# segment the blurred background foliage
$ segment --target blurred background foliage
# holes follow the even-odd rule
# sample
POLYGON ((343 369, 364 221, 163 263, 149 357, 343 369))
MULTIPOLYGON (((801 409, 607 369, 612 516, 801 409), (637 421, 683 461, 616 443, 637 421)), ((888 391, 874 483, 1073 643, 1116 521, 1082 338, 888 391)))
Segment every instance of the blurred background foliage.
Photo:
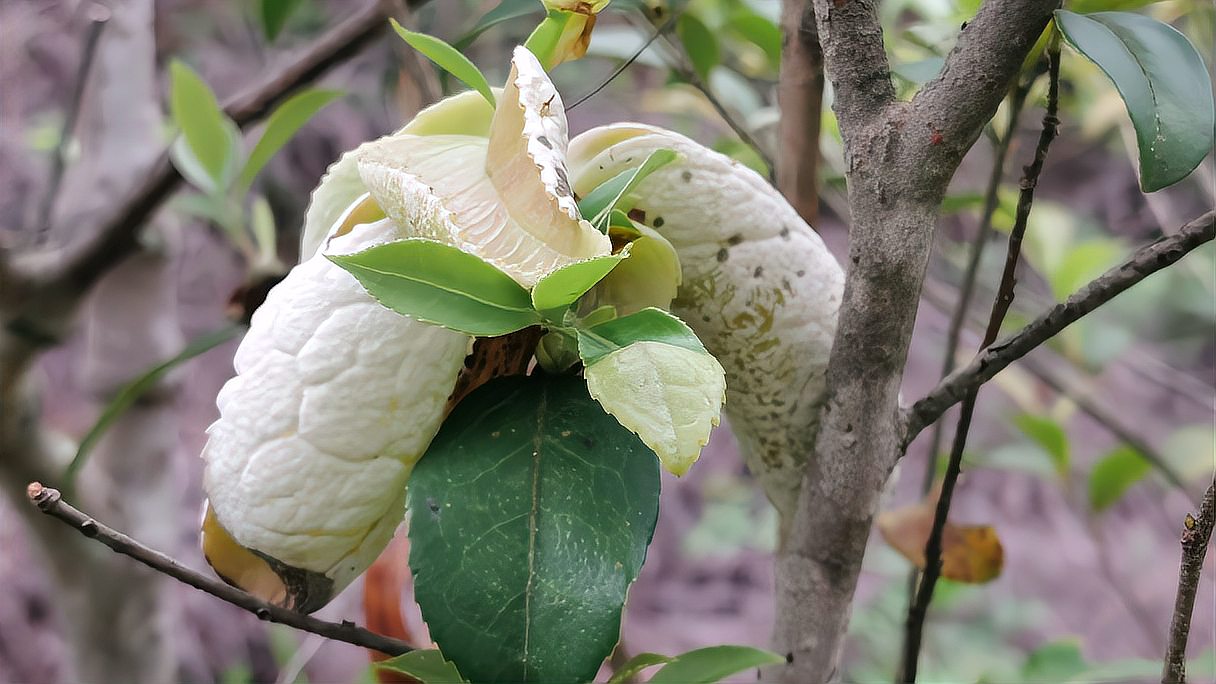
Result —
MULTIPOLYGON (((1005 547, 1004 572, 988 585, 943 582, 935 596, 921 672, 925 682, 1128 681, 1157 679, 1176 574, 1178 525, 1216 466, 1216 250, 1209 244, 1072 327, 1024 362, 1001 374, 984 394, 955 511, 957 519, 994 526, 1005 547)), ((282 273, 294 254, 308 191, 340 151, 397 127, 424 102, 419 82, 448 91, 462 87, 426 65, 411 72, 402 44, 388 38, 244 142, 213 104, 245 86, 256 72, 306 44, 358 5, 350 0, 166 0, 158 5, 157 31, 165 91, 196 90, 177 115, 209 116, 224 153, 213 163, 175 147, 175 160, 194 187, 171 205, 195 236, 178 298, 199 303, 183 327, 191 335, 220 328, 231 293, 282 273), (276 137, 283 150, 241 173, 258 140, 276 137)), ((568 104, 577 101, 637 53, 634 64, 569 113, 572 132, 623 118, 654 122, 682 131, 768 176, 780 148, 776 91, 781 51, 779 0, 614 0, 597 24, 586 59, 559 66, 552 75, 568 104), (641 52, 658 25, 668 28, 641 52)), ((1061 136, 1047 165, 1028 230, 1018 294, 1006 328, 1020 326, 1144 244, 1216 204, 1216 165, 1210 155, 1186 181, 1147 196, 1137 188, 1135 135, 1118 94, 1098 68, 1064 49, 1061 136)), ((769 559, 776 536, 774 515, 735 458, 732 438, 722 429, 693 476, 668 481, 651 561, 630 598, 624 640, 626 650, 673 652, 711 643, 766 643, 772 613, 769 559)), ((0 6, 0 113, 3 119, 0 225, 20 226, 34 209, 50 154, 62 145, 70 166, 80 155, 72 139, 61 140, 72 64, 78 55, 82 4, 47 0, 0 6)), ((1021 164, 1030 161, 1046 85, 1038 81, 1012 133, 1002 110, 965 162, 947 198, 903 394, 916 397, 936 382, 945 330, 976 230, 995 141, 1011 133, 1013 142, 993 225, 997 232, 983 259, 960 361, 968 358, 1004 256, 1003 233, 1012 226, 1021 164)), ((181 666, 189 681, 370 681, 361 653, 230 615, 206 620, 196 605, 179 619, 242 624, 250 639, 243 647, 212 638, 202 662, 181 666)), ((889 681, 898 660, 910 563, 876 536, 872 539, 850 630, 844 677, 850 681, 889 681)), ((507 76, 509 47, 522 42, 544 13, 538 0, 445 0, 424 5, 412 26, 459 46, 495 84, 507 76)), ((898 92, 907 98, 938 72, 960 26, 976 12, 979 0, 887 0, 881 12, 898 92)), ((1208 0, 1072 0, 1066 8, 1082 13, 1117 9, 1142 12, 1173 25, 1216 64, 1216 7, 1208 0)), ((842 144, 830 106, 824 107, 820 148, 823 157, 820 232, 839 256, 848 240, 842 144)), ((214 415, 214 390, 230 370, 231 345, 201 356, 191 372, 206 380, 181 410, 183 442, 197 451, 201 430, 214 415)), ((31 682, 37 657, 14 648, 21 628, 59 629, 0 602, 0 679, 31 682)), ((1210 557, 1191 642, 1201 649, 1191 671, 1196 682, 1216 676, 1212 577, 1210 557)), ((921 463, 939 459, 921 438, 896 474, 886 508, 895 509, 919 499, 921 463)), ((68 434, 82 435, 99 410, 59 396, 48 409, 68 434)), ((199 483, 186 477, 182 511, 183 548, 189 547, 199 483)), ((54 589, 34 578, 28 590, 54 604, 54 589)), ((0 577, 36 573, 36 567, 0 564, 0 577)), ((10 525, 0 530, 4 544, 18 544, 22 533, 10 525)), ((62 354, 47 361, 51 377, 71 362, 62 354)), ((6 228, 4 240, 21 245, 29 237, 6 228)))

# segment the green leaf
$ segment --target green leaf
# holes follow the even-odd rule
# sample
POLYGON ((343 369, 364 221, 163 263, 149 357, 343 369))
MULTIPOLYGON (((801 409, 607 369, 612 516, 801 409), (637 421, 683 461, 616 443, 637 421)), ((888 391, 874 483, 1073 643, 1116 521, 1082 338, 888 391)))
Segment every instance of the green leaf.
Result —
POLYGON ((579 683, 590 681, 619 638, 621 613, 628 588, 642 567, 657 519, 660 479, 656 462, 644 445, 599 408, 576 376, 541 376, 499 378, 477 389, 455 408, 414 470, 408 490, 410 561, 415 580, 415 595, 434 640, 469 680, 480 683, 511 682, 579 683))
POLYGON ((1063 477, 1068 474, 1070 460, 1069 451, 1069 444, 1067 434, 1063 427, 1056 421, 1046 417, 1029 414, 1023 414, 1013 419, 1019 429, 1041 447, 1051 460, 1057 474, 1063 477))
MULTIPOLYGON (((667 309, 675 298, 682 280, 681 266, 677 252, 668 240, 647 226, 630 222, 631 229, 639 234, 628 246, 629 258, 612 270, 593 290, 592 298, 595 303, 614 306, 621 315, 628 315, 649 307, 667 309)), ((615 235, 617 230, 614 225, 609 233, 615 235)))
POLYGON ((479 69, 466 57, 455 48, 440 39, 426 34, 410 31, 401 26, 396 20, 390 19, 393 28, 404 41, 440 67, 451 74, 482 95, 491 106, 496 106, 495 97, 486 79, 479 69))
POLYGON ((1022 668, 1022 680, 1029 682, 1064 682, 1088 669, 1078 643, 1074 640, 1065 640, 1046 644, 1031 652, 1022 668))
POLYGON ((580 214, 585 217, 592 216, 591 222, 602 232, 606 232, 612 212, 623 199, 643 180, 655 171, 678 158, 674 150, 664 148, 653 151, 641 165, 633 169, 623 171, 590 192, 579 204, 580 214))
POLYGON ((225 123, 228 119, 219 106, 214 94, 204 81, 188 66, 177 59, 170 63, 170 109, 173 120, 181 131, 192 154, 213 181, 220 186, 230 154, 230 139, 225 123))
POLYGON ((71 489, 80 470, 85 464, 90 453, 107 430, 115 422, 170 371, 188 361, 237 336, 245 327, 237 325, 232 325, 203 335, 193 340, 178 354, 152 367, 122 387, 107 404, 96 421, 81 441, 74 457, 64 472, 64 487, 71 489))
POLYGON ((732 675, 754 668, 785 663, 787 659, 777 654, 752 647, 733 645, 723 645, 694 650, 675 657, 673 661, 662 668, 649 680, 651 684, 712 684, 732 675))
POLYGON ((265 36, 270 41, 274 41, 281 31, 287 20, 293 12, 300 4, 300 0, 261 0, 259 16, 265 36))
POLYGON ((579 331, 579 350, 584 359, 587 387, 593 397, 624 426, 635 433, 653 450, 664 467, 677 476, 684 474, 697 459, 719 417, 725 398, 725 375, 721 365, 705 351, 691 331, 676 318, 657 309, 652 308, 579 331))
POLYGON ((461 50, 471 44, 476 38, 489 29, 501 23, 521 17, 535 15, 544 11, 542 5, 535 0, 503 0, 499 4, 482 16, 471 29, 454 43, 454 47, 461 50))
POLYGON ((673 658, 655 653, 647 653, 643 652, 633 657, 617 669, 606 684, 621 684, 635 680, 638 675, 647 668, 672 662, 673 658))
POLYGON ((413 651, 376 664, 376 668, 405 674, 417 680, 423 684, 467 684, 454 664, 446 660, 441 652, 435 649, 413 651))
POLYGON ((1123 98, 1136 132, 1139 150, 1141 187, 1144 192, 1153 192, 1177 182, 1188 175, 1210 152, 1216 134, 1216 121, 1211 82, 1202 58, 1184 35, 1169 25, 1143 15, 1121 12, 1101 12, 1083 15, 1063 10, 1055 10, 1056 23, 1069 43, 1106 73, 1123 98))
POLYGON ((421 238, 411 238, 374 247, 354 254, 328 256, 332 261, 355 276, 368 292, 385 306, 407 316, 474 336, 494 336, 506 334, 540 322, 540 317, 532 308, 529 293, 506 274, 477 257, 445 244, 421 238))
POLYGON ((616 253, 575 262, 551 272, 536 283, 531 294, 533 307, 538 311, 563 310, 576 301, 605 277, 623 260, 627 257, 628 252, 616 253))
POLYGON ((771 68, 776 68, 780 65, 782 42, 782 36, 780 28, 772 21, 750 10, 740 10, 730 18, 729 26, 733 31, 758 47, 764 52, 771 68))
POLYGON ((578 330, 580 354, 585 364, 590 365, 597 362, 606 356, 635 342, 654 341, 701 353, 707 353, 700 341, 689 327, 670 313, 651 307, 633 314, 578 330))
POLYGON ((293 135, 319 111, 342 95, 341 91, 309 89, 301 92, 291 97, 270 114, 264 132, 252 150, 241 172, 237 186, 243 191, 249 188, 257 175, 269 160, 291 139, 293 135))
POLYGON ((257 265, 261 267, 272 267, 278 263, 276 226, 272 210, 265 197, 257 195, 252 202, 250 228, 257 251, 258 260, 257 265))
POLYGON ((720 50, 716 36, 702 21, 692 14, 686 13, 679 17, 676 28, 677 34, 696 72, 703 81, 708 81, 710 71, 721 62, 720 50))
POLYGON ((1127 489, 1145 477, 1151 471, 1151 464, 1132 448, 1125 445, 1115 449, 1097 463, 1091 471, 1089 482, 1089 497, 1091 505, 1095 511, 1100 512, 1108 508, 1120 499, 1127 489))

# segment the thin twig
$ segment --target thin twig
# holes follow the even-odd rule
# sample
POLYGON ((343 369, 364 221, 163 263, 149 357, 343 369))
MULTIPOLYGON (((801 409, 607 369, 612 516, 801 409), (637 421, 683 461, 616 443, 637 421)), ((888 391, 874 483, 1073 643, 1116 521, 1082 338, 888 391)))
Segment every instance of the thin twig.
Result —
POLYGON ((992 379, 999 372, 1086 315, 1151 275, 1172 265, 1200 246, 1216 238, 1216 210, 1212 210, 1184 225, 1176 232, 1139 249, 1124 262, 1112 268, 1080 289, 1063 302, 1052 307, 1019 331, 987 347, 967 365, 952 374, 905 412, 904 446, 951 407, 959 402, 971 391, 992 379))
POLYGON ((1182 555, 1175 605, 1169 632, 1169 639, 1163 667, 1162 684, 1184 684, 1186 680, 1186 650, 1194 604, 1206 553, 1216 522, 1216 476, 1211 484, 1208 488, 1197 516, 1187 515, 1181 539, 1182 555))
MULTIPOLYGON (((942 566, 942 539, 953 495, 961 470, 962 458, 978 394, 978 388, 969 392, 963 401, 940 497, 936 506, 933 524, 925 548, 925 568, 915 599, 907 614, 901 671, 898 682, 915 682, 925 619, 942 566)), ((1042 131, 1031 163, 1024 171, 1014 225, 1010 235, 1005 265, 982 344, 982 349, 993 343, 1013 301, 1022 244, 1034 198, 1034 192, 1051 144, 1058 132, 1059 76, 1059 37, 1054 35, 1047 51, 1049 86, 1042 131)))
MULTIPOLYGON (((993 163, 985 193, 980 222, 977 233, 970 246, 968 261, 959 290, 959 298, 950 318, 940 378, 946 378, 954 369, 961 334, 970 308, 982 255, 992 232, 992 221, 999 204, 999 191, 1003 180, 1005 163, 1024 103, 1033 83, 1032 79, 1016 84, 1009 98, 1007 128, 1004 136, 996 141, 993 163)), ((943 424, 938 420, 933 429, 922 479, 921 498, 926 498, 932 489, 937 469, 937 455, 941 444, 943 424)), ((917 584, 920 576, 920 570, 914 566, 909 571, 907 580, 908 610, 914 605, 917 584)))
POLYGON ((95 539, 115 552, 129 557, 157 571, 254 614, 261 620, 282 624, 330 639, 398 656, 414 649, 407 644, 366 630, 347 620, 336 624, 265 602, 220 580, 204 575, 185 566, 178 561, 143 544, 97 521, 64 501, 59 491, 34 482, 27 487, 28 499, 42 512, 76 529, 84 536, 95 539))
MULTIPOLYGON (((84 240, 67 248, 67 256, 57 268, 34 268, 28 278, 36 280, 34 287, 62 291, 84 292, 112 267, 137 250, 139 230, 181 184, 182 177, 170 161, 167 149, 144 175, 144 181, 84 240)), ((249 126, 266 116, 272 108, 303 87, 315 81, 335 66, 347 60, 383 33, 389 4, 381 0, 373 0, 348 20, 320 38, 296 60, 257 87, 233 99, 225 108, 226 113, 241 127, 249 126)))
POLYGON ((99 4, 92 4, 87 11, 89 24, 85 37, 73 87, 67 107, 59 138, 53 153, 46 188, 38 209, 34 225, 38 243, 44 242, 50 230, 51 215, 59 192, 66 165, 67 148, 76 128, 85 89, 100 37, 110 18, 110 10, 99 4))
POLYGON ((679 14, 674 12, 663 24, 657 27, 640 48, 620 65, 605 79, 590 91, 576 99, 572 104, 568 105, 565 109, 568 112, 592 98, 624 72, 628 68, 661 36, 673 26, 679 14))

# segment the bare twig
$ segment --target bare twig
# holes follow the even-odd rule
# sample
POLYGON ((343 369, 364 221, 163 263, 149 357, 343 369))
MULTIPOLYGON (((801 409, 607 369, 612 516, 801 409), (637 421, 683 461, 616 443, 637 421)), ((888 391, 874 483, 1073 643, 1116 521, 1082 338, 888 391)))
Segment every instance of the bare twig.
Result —
POLYGON ((674 12, 663 23, 656 28, 642 45, 627 59, 621 64, 605 79, 591 90, 578 98, 571 104, 566 107, 567 112, 584 103, 593 97, 630 67, 655 41, 667 32, 674 24, 680 14, 674 12))
MULTIPOLYGON (((62 266, 54 269, 34 268, 29 277, 37 281, 35 286, 84 292, 112 267, 138 249, 138 237, 141 227, 181 183, 182 177, 170 161, 166 150, 145 174, 145 179, 87 238, 68 248, 62 266)), ((226 113, 241 127, 255 123, 268 114, 271 109, 301 88, 316 80, 333 67, 351 57, 382 33, 389 4, 381 0, 374 0, 342 24, 323 36, 296 60, 258 86, 235 98, 225 106, 226 113)))
POLYGON ((1186 680, 1186 650, 1194 604, 1206 553, 1216 522, 1216 476, 1212 484, 1208 487, 1197 516, 1187 515, 1181 539, 1182 555, 1175 605, 1169 632, 1169 639, 1163 667, 1162 684, 1184 684, 1186 680))
POLYGON ((1212 210, 1184 225, 1176 232, 1141 248, 1124 262, 1112 268, 1079 290, 1062 303, 1055 305, 1021 330, 989 346, 966 366, 953 373, 923 398, 914 403, 905 413, 905 444, 952 406, 962 400, 967 393, 985 383, 1013 362, 1022 357, 1073 323, 1151 275, 1177 262, 1198 247, 1216 238, 1216 210, 1212 210))
MULTIPOLYGON (((916 596, 907 613, 901 670, 897 682, 915 682, 925 619, 942 566, 942 539, 953 495, 961 470, 962 458, 978 394, 978 387, 964 397, 941 493, 936 506, 933 524, 925 548, 925 567, 916 596)), ((1042 130, 1032 163, 1026 167, 1021 183, 1021 190, 1001 281, 981 347, 985 348, 995 340, 1015 296, 1016 270, 1020 262, 1021 246, 1034 198, 1034 192, 1049 149, 1058 132, 1059 76, 1059 38, 1054 36, 1047 52, 1049 79, 1049 88, 1042 130)))
POLYGON ((65 111, 65 115, 59 138, 53 153, 50 170, 45 191, 39 206, 34 226, 39 237, 37 241, 42 242, 49 232, 52 211, 59 192, 66 165, 67 148, 75 130, 88 77, 100 37, 110 17, 109 9, 99 4, 92 4, 88 10, 89 25, 85 37, 71 95, 65 111))
POLYGON ((195 571, 166 555, 147 547, 135 540, 95 520, 62 500, 60 492, 36 482, 28 485, 27 492, 30 502, 42 512, 76 529, 84 536, 95 539, 115 552, 129 557, 157 571, 254 614, 261 620, 282 624, 327 638, 382 652, 391 655, 398 655, 411 651, 412 647, 403 642, 370 632, 348 621, 333 623, 268 603, 218 580, 195 571))
POLYGON ((777 92, 780 109, 776 178, 778 188, 803 219, 812 225, 817 218, 820 153, 819 139, 821 128, 824 82, 823 57, 816 27, 813 6, 810 0, 784 0, 781 19, 783 40, 777 92))
MULTIPOLYGON (((959 297, 950 319, 943 358, 941 377, 947 377, 953 370, 963 327, 968 314, 984 249, 992 233, 992 220, 999 203, 999 191, 1003 179, 1005 163, 1016 129, 1019 117, 1033 80, 1018 83, 1012 91, 1009 99, 1007 128, 1004 136, 998 140, 995 147, 993 163, 986 189, 979 227, 970 247, 967 266, 959 290, 959 297)), ((921 497, 926 498, 932 489, 938 462, 937 455, 940 448, 943 424, 939 421, 934 425, 922 480, 921 497)), ((915 602, 916 587, 920 576, 920 570, 914 566, 909 570, 907 582, 909 610, 915 602)))

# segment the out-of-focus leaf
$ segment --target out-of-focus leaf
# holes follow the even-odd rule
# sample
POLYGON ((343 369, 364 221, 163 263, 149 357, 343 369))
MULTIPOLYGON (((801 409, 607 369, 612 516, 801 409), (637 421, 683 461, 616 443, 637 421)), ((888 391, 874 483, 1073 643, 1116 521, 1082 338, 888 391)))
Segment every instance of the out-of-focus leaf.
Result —
POLYGON ((1063 427, 1058 422, 1047 417, 1030 414, 1023 414, 1014 418, 1014 422, 1020 430, 1038 444, 1050 458, 1057 474, 1062 477, 1068 474, 1070 461, 1068 436, 1063 427))
POLYGON ((440 67, 482 95, 492 107, 496 102, 494 95, 485 77, 475 65, 457 49, 436 37, 407 30, 394 20, 390 19, 393 28, 404 41, 440 67))
POLYGON ((294 134, 319 111, 342 95, 341 91, 309 89, 294 95, 273 111, 268 119, 263 133, 251 152, 241 172, 238 185, 242 191, 250 187, 255 177, 280 148, 288 142, 294 134))
MULTIPOLYGON (((998 577, 1003 567, 1003 548, 994 528, 984 525, 959 525, 947 521, 943 530, 942 545, 942 577, 964 583, 985 583, 998 577)), ((880 513, 876 522, 884 540, 918 568, 924 569, 926 561, 924 551, 933 523, 937 495, 917 504, 880 513)))
POLYGON ((1135 129, 1139 148, 1141 189, 1146 192, 1153 192, 1177 182, 1188 175, 1211 151, 1216 133, 1216 117, 1211 82, 1201 56, 1182 33, 1167 24, 1143 15, 1124 12, 1101 12, 1085 15, 1056 9, 1055 22, 1069 43, 1101 68, 1116 86, 1126 105, 1135 129))
POLYGON ((649 680, 651 684, 714 684, 729 676, 751 669, 785 663, 787 659, 777 654, 752 647, 733 645, 722 645, 693 650, 675 657, 671 662, 664 666, 649 680))
POLYGON ((300 4, 300 0, 260 0, 259 16, 265 36, 268 40, 273 42, 278 36, 289 17, 300 4))
POLYGON ((1031 652, 1022 668, 1022 680, 1028 682, 1062 682, 1088 669, 1077 641, 1067 640, 1050 643, 1040 647, 1031 652))
POLYGON ((758 14, 749 10, 740 10, 730 17, 729 28, 764 51, 771 67, 775 68, 780 64, 782 41, 781 31, 777 24, 758 14))
POLYGON ((632 658, 615 671, 612 677, 608 680, 607 684, 622 684, 634 680, 641 672, 650 667, 671 662, 673 658, 655 653, 640 653, 632 658))
POLYGON ((945 63, 945 59, 941 57, 930 57, 925 59, 909 62, 899 62, 892 64, 891 70, 897 76, 914 85, 921 85, 935 78, 941 71, 945 63))
POLYGON ((686 13, 680 16, 676 26, 677 34, 696 72, 703 81, 708 81, 711 70, 721 62, 720 48, 716 37, 710 29, 699 19, 693 14, 686 13))
POLYGON ((1116 448, 1098 462, 1091 471, 1089 482, 1089 497, 1092 508, 1096 511, 1101 512, 1117 502, 1127 490, 1146 476, 1151 471, 1151 464, 1136 451, 1130 447, 1124 445, 1116 448))
POLYGON ((529 293, 508 275, 478 257, 446 244, 419 238, 411 238, 373 247, 354 254, 329 256, 330 260, 354 275, 370 294, 385 306, 407 316, 474 336, 494 336, 503 335, 539 323, 541 318, 532 307, 529 293))
POLYGON ((1116 239, 1094 239, 1075 244, 1062 253, 1059 263, 1049 274, 1049 282, 1053 294, 1058 301, 1064 300, 1082 286, 1095 278, 1120 261, 1126 251, 1116 239))
POLYGON ((181 131, 191 152, 201 167, 217 186, 222 186, 222 181, 231 150, 228 129, 225 123, 229 119, 221 110, 214 94, 204 81, 191 68, 181 61, 175 60, 170 64, 170 111, 175 123, 181 131))
POLYGON ((192 341, 177 355, 152 367, 122 387, 104 408, 101 414, 82 440, 73 459, 66 469, 64 476, 65 487, 71 487, 93 448, 112 424, 153 387, 169 372, 183 363, 208 351, 238 335, 245 327, 238 325, 231 325, 203 335, 192 341))
POLYGON ((250 229, 254 239, 254 243, 257 250, 258 266, 263 267, 270 267, 278 263, 277 250, 277 239, 275 223, 273 213, 267 200, 260 195, 254 198, 251 209, 250 229))
POLYGON ((375 668, 405 674, 424 684, 467 684, 467 680, 463 679, 455 665, 444 658, 443 654, 437 649, 413 651, 376 664, 375 668))

